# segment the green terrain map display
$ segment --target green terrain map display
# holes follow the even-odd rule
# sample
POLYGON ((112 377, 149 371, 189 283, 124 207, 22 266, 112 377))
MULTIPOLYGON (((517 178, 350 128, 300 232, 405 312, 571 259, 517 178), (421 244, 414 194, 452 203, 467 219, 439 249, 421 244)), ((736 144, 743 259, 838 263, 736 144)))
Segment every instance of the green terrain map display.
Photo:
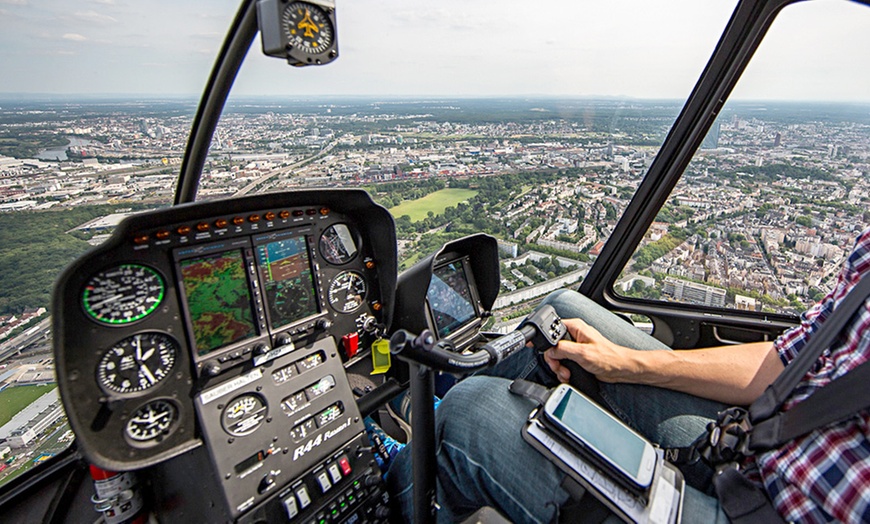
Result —
POLYGON ((181 272, 196 343, 197 353, 202 355, 236 341, 256 335, 251 308, 251 301, 241 251, 234 251, 205 257, 180 261, 181 272))

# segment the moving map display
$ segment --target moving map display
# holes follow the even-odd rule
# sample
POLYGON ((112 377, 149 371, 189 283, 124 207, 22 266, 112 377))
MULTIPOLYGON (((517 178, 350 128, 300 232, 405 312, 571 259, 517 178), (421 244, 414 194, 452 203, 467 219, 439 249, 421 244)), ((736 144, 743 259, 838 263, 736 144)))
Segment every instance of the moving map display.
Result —
POLYGON ((219 348, 240 340, 252 337, 257 334, 252 311, 250 293, 241 250, 236 250, 179 261, 179 265, 196 344, 197 354, 201 356, 219 348))
POLYGON ((476 318, 476 310, 473 304, 470 288, 461 259, 434 269, 427 293, 427 298, 434 317, 438 335, 442 337, 448 335, 468 321, 476 318))
POLYGON ((271 327, 275 329, 318 313, 318 304, 305 236, 280 240, 257 246, 256 251, 259 272, 264 290, 271 327))

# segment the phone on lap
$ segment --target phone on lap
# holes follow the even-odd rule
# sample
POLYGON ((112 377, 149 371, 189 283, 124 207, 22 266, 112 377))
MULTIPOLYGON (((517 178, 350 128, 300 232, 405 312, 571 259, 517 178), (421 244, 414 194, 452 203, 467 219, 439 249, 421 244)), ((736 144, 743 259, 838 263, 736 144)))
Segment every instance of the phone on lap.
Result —
POLYGON ((652 482, 657 456, 653 445, 618 419, 569 385, 563 384, 555 389, 544 405, 545 419, 574 443, 578 451, 592 461, 613 474, 630 488, 642 491, 648 490, 652 482))

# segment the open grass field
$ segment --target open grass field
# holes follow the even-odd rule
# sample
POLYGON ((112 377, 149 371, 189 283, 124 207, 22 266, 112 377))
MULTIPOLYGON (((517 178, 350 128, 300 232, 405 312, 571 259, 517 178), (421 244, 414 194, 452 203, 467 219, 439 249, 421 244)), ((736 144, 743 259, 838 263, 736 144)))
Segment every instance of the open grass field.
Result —
POLYGON ((437 215, 443 212, 447 207, 454 206, 477 195, 478 191, 474 190, 457 188, 447 188, 435 192, 416 200, 403 202, 399 205, 389 209, 394 217, 400 217, 404 215, 409 215, 412 222, 416 222, 425 219, 430 211, 437 215))
POLYGON ((0 392, 0 426, 6 424, 15 414, 38 398, 54 389, 57 385, 54 384, 46 386, 19 386, 9 387, 0 392))

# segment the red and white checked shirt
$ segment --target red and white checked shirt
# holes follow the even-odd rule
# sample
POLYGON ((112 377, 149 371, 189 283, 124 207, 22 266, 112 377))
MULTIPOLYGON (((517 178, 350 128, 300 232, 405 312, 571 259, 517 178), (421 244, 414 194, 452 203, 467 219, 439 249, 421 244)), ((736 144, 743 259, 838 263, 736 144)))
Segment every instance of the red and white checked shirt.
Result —
MULTIPOLYGON (((777 510, 787 521, 810 522, 827 522, 835 520, 846 522, 870 522, 870 412, 863 411, 841 422, 815 431, 775 450, 760 454, 755 460, 761 479, 777 510)), ((786 411, 830 382, 870 359, 870 298, 859 309, 855 317, 802 380, 784 405, 786 411)), ((835 289, 820 302, 802 315, 801 324, 778 337, 774 344, 784 363, 790 362, 863 275, 870 273, 870 229, 866 229, 857 239, 855 247, 839 275, 835 289)))

